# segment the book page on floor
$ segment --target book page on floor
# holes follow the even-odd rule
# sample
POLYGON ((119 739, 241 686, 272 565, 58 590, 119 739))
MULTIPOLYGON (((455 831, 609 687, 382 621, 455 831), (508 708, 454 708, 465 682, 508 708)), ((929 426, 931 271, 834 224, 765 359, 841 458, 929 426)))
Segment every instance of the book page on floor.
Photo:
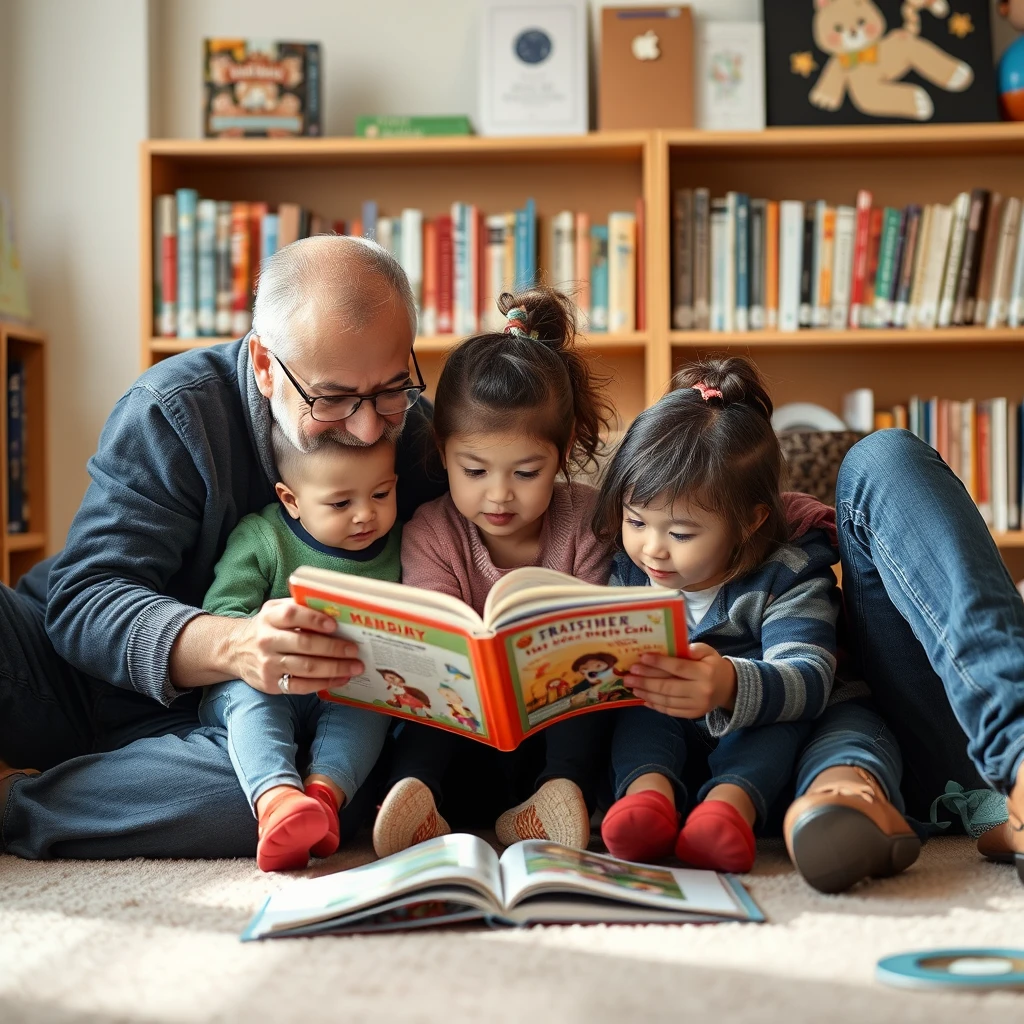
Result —
POLYGON ((546 841, 527 841, 508 848, 500 858, 482 838, 467 834, 454 834, 433 839, 374 863, 318 878, 300 880, 272 895, 253 917, 242 936, 243 940, 290 936, 398 930, 479 921, 495 926, 582 922, 680 923, 730 921, 764 921, 763 915, 735 877, 702 870, 636 864, 546 841))
POLYGON ((301 567, 290 577, 294 599, 328 614, 338 622, 338 634, 357 643, 364 672, 322 696, 461 733, 503 750, 513 749, 531 732, 563 717, 626 702, 638 703, 621 680, 644 653, 687 655, 685 607, 681 592, 658 588, 594 586, 550 570, 528 567, 514 570, 492 588, 482 617, 456 598, 408 586, 301 567))

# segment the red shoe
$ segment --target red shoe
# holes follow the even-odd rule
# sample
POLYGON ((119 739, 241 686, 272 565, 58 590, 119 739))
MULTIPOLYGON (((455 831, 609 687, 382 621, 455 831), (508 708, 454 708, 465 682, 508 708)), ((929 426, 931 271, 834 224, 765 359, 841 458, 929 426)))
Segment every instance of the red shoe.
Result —
POLYGON ((323 840, 329 829, 328 818, 320 801, 304 794, 299 790, 289 787, 264 805, 259 816, 259 840, 257 850, 257 864, 262 871, 292 870, 307 867, 311 848, 323 840))
POLYGON ((752 869, 757 854, 754 834, 750 826, 737 809, 724 801, 708 800, 698 805, 690 814, 676 841, 675 853, 681 861, 696 867, 728 872, 744 873, 752 869))
POLYGON ((333 793, 328 786, 321 783, 312 782, 305 785, 305 794, 320 802, 327 816, 328 824, 328 832, 319 842, 312 846, 310 851, 313 856, 320 857, 327 857, 336 852, 340 844, 339 810, 333 793))
POLYGON ((652 789, 623 797, 614 804, 605 815, 601 827, 602 838, 611 856, 630 861, 649 862, 659 861, 672 853, 679 827, 679 815, 674 804, 663 794, 652 789))

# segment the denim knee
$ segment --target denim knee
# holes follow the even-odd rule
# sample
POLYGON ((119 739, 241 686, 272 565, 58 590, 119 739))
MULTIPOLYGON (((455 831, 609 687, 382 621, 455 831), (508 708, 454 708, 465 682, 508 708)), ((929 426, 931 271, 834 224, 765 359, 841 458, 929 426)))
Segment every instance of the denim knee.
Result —
POLYGON ((861 439, 848 451, 840 466, 836 487, 836 507, 844 500, 849 500, 858 483, 869 476, 875 476, 891 471, 897 471, 911 461, 930 451, 930 447, 908 430, 900 428, 892 428, 874 432, 861 439))

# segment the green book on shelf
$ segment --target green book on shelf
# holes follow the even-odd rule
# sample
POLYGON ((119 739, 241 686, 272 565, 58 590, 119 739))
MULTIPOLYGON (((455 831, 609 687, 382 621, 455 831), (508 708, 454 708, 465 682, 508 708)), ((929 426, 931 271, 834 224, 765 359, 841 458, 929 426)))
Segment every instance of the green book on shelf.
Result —
POLYGON ((473 134, 469 118, 463 115, 447 116, 376 116, 365 115, 357 117, 356 125, 356 136, 368 138, 411 138, 433 136, 464 136, 473 134))
POLYGON ((884 210, 877 275, 875 285, 874 314, 874 327, 886 327, 892 322, 892 287, 896 270, 895 259, 898 246, 901 222, 901 211, 887 206, 884 210))

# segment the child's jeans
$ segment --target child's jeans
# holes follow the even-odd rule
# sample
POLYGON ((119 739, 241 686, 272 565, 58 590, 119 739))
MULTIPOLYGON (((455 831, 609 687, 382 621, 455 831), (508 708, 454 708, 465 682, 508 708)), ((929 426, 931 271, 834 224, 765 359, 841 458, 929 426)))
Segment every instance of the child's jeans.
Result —
POLYGON ((256 690, 239 679, 206 689, 199 709, 202 725, 226 727, 229 756, 242 789, 253 809, 258 798, 270 788, 284 784, 302 789, 302 779, 296 767, 299 738, 311 738, 308 773, 326 776, 342 790, 348 804, 371 771, 381 751, 391 720, 387 715, 324 700, 315 695, 269 695, 256 690))
MULTIPOLYGON (((534 788, 553 778, 566 778, 578 785, 591 813, 596 803, 596 792, 603 766, 607 762, 610 731, 620 711, 602 710, 581 715, 553 724, 542 731, 545 754, 543 767, 534 784, 534 788)), ((389 786, 407 777, 417 778, 430 788, 438 805, 442 803, 446 773, 461 745, 476 742, 450 732, 407 720, 397 732, 389 786)), ((500 766, 514 773, 518 751, 507 754, 495 753, 496 758, 508 764, 500 766)))
POLYGON ((796 796, 802 795, 817 775, 826 768, 843 765, 863 767, 876 777, 897 810, 904 811, 900 788, 902 762, 898 746, 890 730, 866 700, 848 700, 831 706, 815 721, 782 723, 740 730, 715 741, 702 722, 676 718, 645 708, 627 708, 618 713, 612 738, 611 761, 615 799, 621 799, 630 784, 644 774, 659 773, 669 780, 675 790, 677 806, 684 812, 690 808, 689 797, 683 778, 688 755, 705 752, 712 776, 701 787, 694 802, 702 801, 714 786, 725 783, 737 784, 750 797, 762 826, 778 799, 789 794, 796 775, 796 796))

